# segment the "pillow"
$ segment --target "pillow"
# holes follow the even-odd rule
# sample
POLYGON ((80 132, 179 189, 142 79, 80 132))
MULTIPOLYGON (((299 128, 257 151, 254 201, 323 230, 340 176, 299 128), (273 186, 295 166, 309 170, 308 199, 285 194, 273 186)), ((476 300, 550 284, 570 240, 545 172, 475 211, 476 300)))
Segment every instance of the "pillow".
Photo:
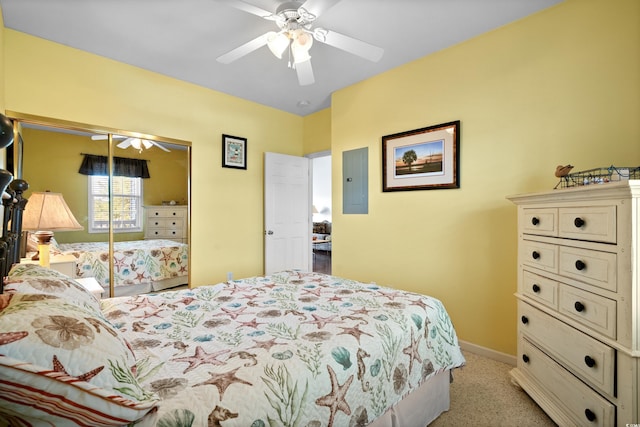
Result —
POLYGON ((61 298, 72 304, 80 306, 97 314, 101 314, 100 302, 91 292, 74 280, 59 272, 36 264, 16 264, 11 269, 5 282, 5 292, 10 293, 18 293, 41 294, 61 298))
POLYGON ((115 328, 102 317, 59 298, 44 294, 14 294, 4 295, 0 313, 0 394, 0 418, 9 419, 16 425, 67 425, 106 426, 125 425, 140 419, 156 408, 157 396, 143 389, 135 377, 135 358, 130 348, 115 328))

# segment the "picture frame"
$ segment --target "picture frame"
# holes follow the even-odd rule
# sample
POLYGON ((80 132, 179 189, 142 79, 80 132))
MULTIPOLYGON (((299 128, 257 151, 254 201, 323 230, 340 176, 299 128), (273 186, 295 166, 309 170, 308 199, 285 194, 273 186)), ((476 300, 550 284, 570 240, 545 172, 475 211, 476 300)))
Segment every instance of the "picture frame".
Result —
POLYGON ((418 190, 449 189, 460 188, 459 170, 460 146, 460 120, 389 135, 382 136, 382 156, 383 192, 418 190))
POLYGON ((245 138, 224 134, 222 136, 222 167, 247 170, 247 139, 245 138))

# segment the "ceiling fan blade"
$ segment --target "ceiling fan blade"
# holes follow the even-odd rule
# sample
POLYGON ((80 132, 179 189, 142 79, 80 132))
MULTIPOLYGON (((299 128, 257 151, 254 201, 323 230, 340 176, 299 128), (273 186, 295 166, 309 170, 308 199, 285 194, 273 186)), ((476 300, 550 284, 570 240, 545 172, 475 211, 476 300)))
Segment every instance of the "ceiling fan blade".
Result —
POLYGON ((302 6, 303 9, 312 14, 318 17, 331 8, 336 4, 342 0, 307 0, 302 6))
MULTIPOLYGON (((93 135, 92 134, 91 139, 95 141, 100 140, 106 140, 108 139, 108 135, 100 134, 98 135, 93 135)), ((128 137, 113 134, 112 137, 114 139, 125 139, 128 137)))
POLYGON ((232 7, 260 17, 266 19, 271 20, 275 20, 275 17, 272 13, 261 8, 245 2, 240 0, 219 0, 219 2, 224 3, 232 7))
POLYGON ((316 28, 313 33, 315 39, 319 41, 374 62, 378 62, 381 58, 384 52, 382 48, 378 47, 357 39, 333 31, 320 28, 316 28))
POLYGON ((217 61, 224 64, 228 64, 239 59, 244 56, 254 51, 267 44, 268 32, 222 55, 217 58, 217 61))
POLYGON ((159 143, 155 141, 148 141, 150 142, 157 147, 165 151, 165 152, 169 152, 171 151, 159 143))
POLYGON ((309 60, 295 64, 295 68, 298 76, 299 85, 304 86, 313 84, 315 81, 310 59, 309 60))
POLYGON ((132 145, 131 144, 133 138, 126 138, 125 140, 116 145, 118 148, 125 149, 132 145))

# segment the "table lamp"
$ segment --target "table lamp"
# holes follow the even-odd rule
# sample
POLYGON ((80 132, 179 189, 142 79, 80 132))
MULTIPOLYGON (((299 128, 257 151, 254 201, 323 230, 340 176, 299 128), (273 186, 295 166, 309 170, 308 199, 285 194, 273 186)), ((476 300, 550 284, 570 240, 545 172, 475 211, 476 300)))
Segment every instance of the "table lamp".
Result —
POLYGON ((33 192, 29 198, 24 212, 23 221, 23 230, 28 231, 35 231, 34 234, 38 240, 38 251, 32 259, 39 260, 40 265, 48 268, 50 265, 50 249, 49 245, 55 231, 65 231, 82 230, 83 226, 79 224, 66 203, 61 193, 48 192, 33 192))

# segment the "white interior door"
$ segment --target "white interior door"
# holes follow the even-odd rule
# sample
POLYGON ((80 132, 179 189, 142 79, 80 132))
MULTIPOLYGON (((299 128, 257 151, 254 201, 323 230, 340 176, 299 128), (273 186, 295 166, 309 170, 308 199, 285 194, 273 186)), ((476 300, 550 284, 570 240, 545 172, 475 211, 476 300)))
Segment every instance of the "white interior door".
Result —
POLYGON ((265 230, 264 242, 265 252, 265 275, 288 269, 298 269, 304 271, 312 271, 311 230, 310 167, 308 158, 272 153, 265 153, 265 200, 264 204, 265 230))

